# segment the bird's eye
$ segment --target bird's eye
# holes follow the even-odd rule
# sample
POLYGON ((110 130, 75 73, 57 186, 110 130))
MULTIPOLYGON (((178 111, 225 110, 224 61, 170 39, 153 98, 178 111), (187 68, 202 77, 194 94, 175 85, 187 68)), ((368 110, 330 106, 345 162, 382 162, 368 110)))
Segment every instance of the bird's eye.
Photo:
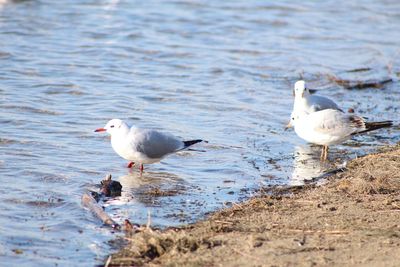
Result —
POLYGON ((294 120, 296 118, 293 117, 290 119, 294 120))
POLYGON ((110 128, 114 128, 114 125, 111 125, 110 128))

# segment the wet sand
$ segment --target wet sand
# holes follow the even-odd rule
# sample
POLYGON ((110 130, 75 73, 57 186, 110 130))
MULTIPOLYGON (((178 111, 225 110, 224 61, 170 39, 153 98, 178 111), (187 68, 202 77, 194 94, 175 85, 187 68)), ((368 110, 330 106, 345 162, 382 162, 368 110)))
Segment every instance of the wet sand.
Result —
POLYGON ((295 266, 398 266, 400 261, 400 145, 348 162, 347 171, 331 176, 323 186, 308 185, 303 187, 269 188, 262 190, 258 196, 229 208, 216 212, 203 221, 177 229, 169 229, 161 231, 148 229, 135 233, 127 233, 126 238, 129 243, 124 249, 108 258, 107 266, 295 266))

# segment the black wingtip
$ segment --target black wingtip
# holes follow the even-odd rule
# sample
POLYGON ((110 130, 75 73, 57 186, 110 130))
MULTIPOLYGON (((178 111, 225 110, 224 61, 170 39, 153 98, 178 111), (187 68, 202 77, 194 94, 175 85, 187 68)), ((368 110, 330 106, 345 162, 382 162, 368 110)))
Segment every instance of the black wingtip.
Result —
POLYGON ((204 141, 200 139, 195 139, 197 140, 193 140, 185 141, 183 142, 185 147, 186 148, 195 144, 204 141))
POLYGON ((366 130, 360 132, 358 133, 363 133, 371 131, 382 128, 385 128, 393 126, 393 121, 383 121, 379 122, 366 122, 365 124, 366 130))
POLYGON ((309 94, 314 94, 319 90, 315 89, 309 89, 307 90, 311 93, 309 94))

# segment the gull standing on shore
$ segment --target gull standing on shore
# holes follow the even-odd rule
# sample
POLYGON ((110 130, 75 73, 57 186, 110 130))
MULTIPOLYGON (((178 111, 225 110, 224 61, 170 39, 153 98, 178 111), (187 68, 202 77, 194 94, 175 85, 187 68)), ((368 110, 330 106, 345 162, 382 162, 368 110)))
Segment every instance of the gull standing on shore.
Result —
POLYGON ((187 141, 183 141, 172 135, 154 130, 135 128, 137 127, 130 127, 123 121, 119 119, 112 119, 102 128, 96 129, 95 132, 101 132, 105 131, 111 135, 111 143, 112 147, 117 154, 126 160, 130 161, 127 167, 130 168, 136 163, 140 164, 140 173, 142 173, 144 169, 143 164, 149 164, 159 162, 167 155, 181 151, 193 145, 202 141, 201 139, 187 141))
MULTIPOLYGON (((291 117, 293 117, 293 115, 308 114, 318 111, 326 109, 331 109, 338 110, 343 112, 335 102, 329 98, 317 95, 311 94, 309 89, 307 88, 304 80, 300 80, 295 83, 293 91, 294 99, 293 109, 291 117)), ((284 129, 287 129, 293 127, 291 120, 284 129)))
POLYGON ((392 126, 392 121, 368 122, 363 118, 355 115, 349 115, 335 109, 326 109, 307 114, 305 113, 299 113, 293 112, 292 115, 291 122, 294 127, 296 134, 301 138, 311 143, 323 146, 321 156, 321 160, 327 160, 328 146, 341 143, 353 137, 352 136, 364 133, 378 129, 392 126))
POLYGON ((342 111, 334 101, 326 97, 321 96, 317 95, 311 94, 309 89, 307 88, 304 80, 300 80, 295 83, 293 92, 295 98, 294 103, 293 110, 297 112, 303 112, 307 113, 307 114, 326 109, 332 109, 342 111))

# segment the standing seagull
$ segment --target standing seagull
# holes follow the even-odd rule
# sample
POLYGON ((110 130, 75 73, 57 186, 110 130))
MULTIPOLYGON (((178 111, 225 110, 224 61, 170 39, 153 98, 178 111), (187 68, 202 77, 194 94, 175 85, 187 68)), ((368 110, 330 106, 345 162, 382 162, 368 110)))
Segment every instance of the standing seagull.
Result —
POLYGON ((307 113, 307 114, 326 109, 332 109, 342 111, 335 102, 328 98, 321 96, 315 95, 311 95, 310 90, 306 86, 305 81, 300 80, 295 83, 294 90, 294 94, 295 98, 294 103, 293 110, 297 112, 303 112, 307 113))
POLYGON ((323 146, 321 157, 322 160, 327 160, 328 146, 341 143, 349 139, 353 136, 359 134, 386 127, 392 126, 392 121, 372 122, 366 122, 364 118, 354 115, 349 115, 334 109, 326 109, 314 112, 309 114, 292 112, 292 121, 296 134, 301 138, 309 142, 323 146))
MULTIPOLYGON (((311 94, 309 89, 307 88, 304 80, 300 80, 295 83, 293 91, 294 99, 293 109, 291 117, 292 118, 294 114, 298 115, 303 114, 309 114, 318 111, 326 109, 332 109, 337 110, 343 112, 338 106, 335 102, 328 98, 321 96, 311 94)), ((285 130, 289 129, 289 128, 293 127, 293 120, 291 119, 285 128, 285 130)))
POLYGON ((96 129, 95 132, 101 132, 105 131, 111 135, 111 143, 112 147, 117 154, 126 160, 130 161, 127 167, 130 168, 134 166, 135 162, 140 163, 140 172, 142 173, 144 169, 143 164, 149 164, 158 162, 166 156, 173 153, 186 149, 192 145, 202 141, 202 140, 181 141, 175 136, 154 130, 142 129, 134 127, 130 127, 123 121, 119 119, 112 119, 102 128, 96 129))

